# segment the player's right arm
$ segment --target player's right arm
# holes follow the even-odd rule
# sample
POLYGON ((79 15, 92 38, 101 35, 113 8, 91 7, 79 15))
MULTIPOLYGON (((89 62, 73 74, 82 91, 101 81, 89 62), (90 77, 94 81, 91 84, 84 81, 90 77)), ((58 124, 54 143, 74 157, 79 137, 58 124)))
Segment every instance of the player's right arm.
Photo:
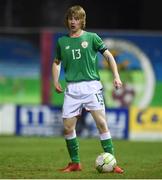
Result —
POLYGON ((61 93, 63 92, 63 90, 60 83, 59 84, 59 80, 61 65, 61 61, 57 59, 54 59, 54 61, 52 67, 52 73, 53 77, 54 85, 56 92, 61 93))

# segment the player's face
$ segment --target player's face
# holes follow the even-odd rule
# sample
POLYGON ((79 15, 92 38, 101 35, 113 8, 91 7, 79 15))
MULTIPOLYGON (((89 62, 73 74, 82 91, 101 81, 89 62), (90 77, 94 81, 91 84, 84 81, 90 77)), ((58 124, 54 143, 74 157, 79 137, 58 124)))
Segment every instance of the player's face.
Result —
POLYGON ((68 19, 68 26, 71 32, 78 32, 81 28, 81 20, 77 17, 73 16, 69 18, 68 19))

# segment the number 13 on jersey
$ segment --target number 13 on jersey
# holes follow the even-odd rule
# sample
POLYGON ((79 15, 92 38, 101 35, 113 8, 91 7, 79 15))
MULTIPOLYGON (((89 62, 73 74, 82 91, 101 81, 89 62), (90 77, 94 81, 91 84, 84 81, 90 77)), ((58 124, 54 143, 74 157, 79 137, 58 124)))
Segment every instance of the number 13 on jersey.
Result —
POLYGON ((80 49, 72 49, 72 55, 74 60, 77 60, 81 58, 81 54, 80 49))

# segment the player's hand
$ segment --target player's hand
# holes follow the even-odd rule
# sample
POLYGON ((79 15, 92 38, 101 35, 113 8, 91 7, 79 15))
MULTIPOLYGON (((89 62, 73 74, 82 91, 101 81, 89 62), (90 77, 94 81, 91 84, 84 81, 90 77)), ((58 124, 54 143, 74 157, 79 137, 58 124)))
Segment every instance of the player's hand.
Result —
POLYGON ((56 82, 58 83, 54 83, 54 86, 57 93, 62 93, 63 91, 62 87, 61 87, 60 83, 56 82))
POLYGON ((121 78, 115 78, 114 81, 114 86, 117 90, 118 89, 122 87, 122 83, 120 79, 121 78))

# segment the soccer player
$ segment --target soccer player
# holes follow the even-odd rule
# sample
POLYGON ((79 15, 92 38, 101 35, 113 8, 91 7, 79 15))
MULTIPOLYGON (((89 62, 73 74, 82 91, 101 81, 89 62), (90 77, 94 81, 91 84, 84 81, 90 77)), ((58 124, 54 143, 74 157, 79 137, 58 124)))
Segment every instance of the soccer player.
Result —
MULTIPOLYGON (((53 78, 55 90, 59 93, 64 92, 59 82, 60 66, 62 62, 65 73, 65 77, 67 84, 64 96, 63 113, 64 136, 65 138, 67 147, 71 160, 67 167, 64 168, 60 171, 65 172, 78 171, 82 170, 79 154, 79 147, 78 143, 75 129, 77 121, 81 114, 83 108, 88 109, 95 121, 100 135, 101 146, 102 146, 104 151, 109 153, 114 154, 114 151, 110 132, 108 128, 105 113, 105 105, 103 100, 102 91, 102 83, 101 85, 98 69, 98 65, 97 52, 99 52, 103 55, 110 65, 112 72, 114 76, 114 84, 115 88, 120 88, 122 85, 119 75, 116 63, 112 55, 108 50, 102 40, 96 33, 88 32, 84 30, 86 22, 86 14, 84 10, 81 6, 77 5, 69 8, 65 16, 65 23, 69 31, 69 34, 61 37, 57 40, 56 55, 52 67, 53 78)), ((114 173, 123 173, 123 171, 118 165, 114 169, 114 173)))

